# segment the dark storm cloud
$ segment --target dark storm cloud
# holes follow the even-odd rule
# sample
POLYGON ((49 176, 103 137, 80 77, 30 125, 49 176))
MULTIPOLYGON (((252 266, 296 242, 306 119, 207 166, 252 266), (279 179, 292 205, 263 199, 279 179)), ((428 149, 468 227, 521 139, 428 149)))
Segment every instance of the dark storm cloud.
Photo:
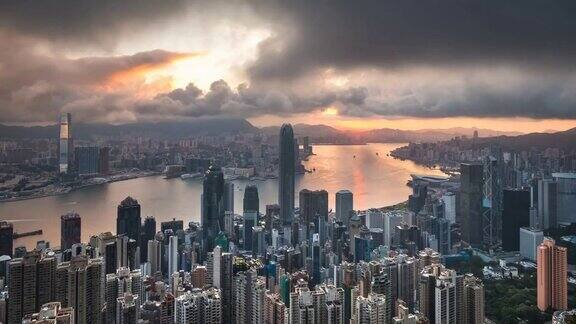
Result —
POLYGON ((8 28, 20 33, 46 38, 59 43, 64 42, 71 46, 113 45, 118 31, 131 28, 136 29, 152 22, 168 18, 186 8, 187 4, 194 1, 180 0, 85 0, 4 0, 0 2, 0 27, 8 28))
POLYGON ((305 113, 324 108, 335 103, 340 103, 344 105, 363 105, 366 98, 363 89, 354 88, 338 91, 322 91, 312 95, 301 95, 288 90, 253 88, 243 84, 234 89, 229 86, 225 81, 220 80, 212 83, 209 90, 204 93, 193 84, 189 84, 186 88, 174 90, 168 93, 160 94, 153 99, 135 102, 130 110, 145 118, 160 118, 168 116, 173 118, 184 117, 218 116, 222 115, 244 117, 250 117, 264 114, 289 115, 296 113, 305 113))
POLYGON ((508 0, 358 0, 242 0, 220 1, 180 0, 41 0, 0 0, 0 111, 1 121, 52 121, 60 110, 73 111, 76 119, 87 121, 122 121, 224 115, 247 117, 269 114, 286 116, 336 106, 342 115, 370 117, 374 116, 452 117, 456 116, 489 117, 576 118, 576 2, 572 0, 547 1, 537 0, 512 1, 508 0), (260 43, 258 57, 246 67, 250 84, 232 88, 224 80, 214 82, 206 92, 193 85, 145 99, 136 95, 138 90, 107 87, 106 82, 117 73, 134 68, 159 65, 169 62, 178 54, 159 50, 118 57, 91 57, 69 60, 59 50, 73 49, 88 52, 93 48, 112 48, 128 36, 124 33, 135 33, 155 22, 176 22, 185 13, 188 19, 203 17, 209 22, 223 17, 233 22, 241 10, 243 28, 254 26, 272 30, 273 36, 260 43), (364 81, 357 77, 346 87, 332 87, 324 82, 321 72, 330 67, 342 75, 359 70, 376 71, 385 76, 387 72, 415 80, 399 87, 387 79, 364 81), (414 71, 422 68, 432 70, 436 77, 422 81, 414 71), (508 79, 494 66, 514 72, 515 77, 508 79), (457 76, 458 82, 444 82, 447 74, 457 76), (473 70, 483 73, 468 74, 473 70))
POLYGON ((278 21, 279 31, 276 39, 265 42, 261 47, 261 58, 249 69, 255 79, 293 78, 318 68, 333 66, 343 68, 365 66, 380 66, 391 68, 418 65, 451 67, 474 64, 490 65, 497 64, 511 64, 531 68, 552 67, 575 70, 576 2, 571 0, 548 1, 534 0, 440 0, 365 0, 355 1, 343 0, 321 1, 299 0, 288 1, 267 0, 259 2, 260 13, 278 21))
POLYGON ((130 96, 134 95, 133 90, 123 92, 119 83, 123 80, 115 80, 119 76, 128 75, 138 69, 152 69, 169 63, 175 59, 192 54, 155 50, 132 55, 103 57, 88 57, 77 59, 69 59, 56 53, 38 51, 37 47, 44 44, 37 39, 10 34, 0 30, 0 44, 11 50, 0 51, 0 122, 41 122, 55 119, 59 111, 68 110, 78 112, 83 118, 95 120, 110 120, 109 110, 123 111, 123 108, 115 107, 123 104, 130 96))

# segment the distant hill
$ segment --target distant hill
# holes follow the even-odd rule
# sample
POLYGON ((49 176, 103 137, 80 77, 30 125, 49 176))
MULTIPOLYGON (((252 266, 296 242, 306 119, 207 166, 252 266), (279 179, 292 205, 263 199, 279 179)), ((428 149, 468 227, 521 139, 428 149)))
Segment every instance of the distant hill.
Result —
POLYGON ((551 148, 558 148, 567 151, 576 151, 576 127, 568 130, 554 133, 534 133, 517 136, 501 136, 481 139, 477 142, 484 144, 496 143, 504 148, 515 150, 528 150, 532 148, 542 149, 551 148))
MULTIPOLYGON (((107 137, 120 138, 130 136, 139 136, 143 135, 169 139, 189 136, 229 134, 250 133, 258 132, 260 130, 244 119, 234 118, 197 118, 185 121, 167 122, 143 122, 117 125, 101 124, 83 124, 85 123, 72 124, 72 130, 75 138, 82 139, 87 139, 97 137, 107 137)), ((0 138, 26 139, 58 137, 58 125, 25 127, 27 126, 9 126, 0 124, 0 138)))
MULTIPOLYGON (((463 127, 444 129, 401 130, 386 128, 363 131, 347 131, 339 130, 333 127, 322 125, 296 124, 293 127, 296 136, 309 136, 313 142, 317 142, 320 138, 324 142, 330 138, 338 138, 341 143, 343 138, 347 138, 351 142, 432 142, 448 140, 458 136, 464 136, 473 137, 474 131, 478 131, 480 137, 500 136, 503 135, 514 136, 522 134, 518 132, 505 132, 486 129, 470 128, 463 128, 463 127)), ((278 126, 260 128, 265 133, 271 135, 278 134, 279 130, 278 126)))

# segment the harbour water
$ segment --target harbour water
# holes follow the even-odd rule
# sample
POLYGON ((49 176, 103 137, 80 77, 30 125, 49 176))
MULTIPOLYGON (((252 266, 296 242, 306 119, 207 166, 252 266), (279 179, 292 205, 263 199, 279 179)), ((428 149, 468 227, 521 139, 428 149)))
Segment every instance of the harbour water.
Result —
MULTIPOLYGON (((54 246, 60 246, 60 215, 72 211, 79 213, 82 218, 82 240, 87 241, 90 235, 106 231, 114 232, 116 225, 116 209, 119 202, 129 195, 138 200, 142 209, 142 216, 153 215, 159 223, 174 218, 188 221, 199 221, 200 217, 202 184, 202 179, 165 179, 161 176, 152 176, 88 187, 62 195, 11 202, 0 203, 0 219, 7 220, 14 224, 15 232, 23 232, 43 229, 43 235, 24 237, 15 241, 15 246, 24 245, 31 249, 38 240, 47 240, 54 246)), ((363 209, 386 206, 405 201, 410 193, 410 188, 405 185, 411 174, 424 174, 441 175, 440 171, 417 165, 410 161, 399 161, 387 155, 391 150, 405 144, 369 144, 367 145, 336 145, 314 146, 314 155, 304 162, 307 169, 316 171, 302 175, 298 175, 296 181, 296 206, 298 206, 298 191, 302 189, 324 189, 328 191, 330 208, 334 208, 334 193, 342 189, 350 189, 354 195, 354 209, 363 209)), ((276 178, 256 181, 235 180, 235 211, 240 214, 242 210, 243 189, 247 184, 252 183, 258 186, 261 210, 263 213, 266 204, 277 203, 278 190, 276 178)))

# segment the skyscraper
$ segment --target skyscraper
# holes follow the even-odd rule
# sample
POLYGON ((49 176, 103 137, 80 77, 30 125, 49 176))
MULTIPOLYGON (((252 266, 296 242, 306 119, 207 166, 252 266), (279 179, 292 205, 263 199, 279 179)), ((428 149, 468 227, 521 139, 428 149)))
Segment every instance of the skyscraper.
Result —
MULTIPOLYGON (((116 273, 106 275, 105 282, 106 314, 107 323, 113 323, 118 315, 117 308, 118 299, 122 297, 127 293, 137 296, 143 297, 144 288, 143 285, 143 279, 140 270, 134 270, 130 271, 130 269, 125 267, 121 267, 117 269, 116 273)), ((142 303, 142 298, 138 298, 138 308, 141 301, 142 303)))
POLYGON ((244 246, 244 250, 252 251, 253 247, 253 229, 257 224, 258 219, 256 211, 245 211, 243 215, 243 232, 244 246))
POLYGON ((247 185, 245 188, 244 192, 243 203, 243 210, 244 212, 251 211, 258 213, 259 213, 259 201, 258 188, 254 185, 247 185))
POLYGON ((73 142, 71 128, 71 113, 65 113, 60 116, 60 129, 59 156, 59 169, 60 173, 68 173, 71 169, 73 153, 73 142))
POLYGON ((538 307, 541 311, 545 311, 550 307, 555 310, 567 310, 567 249, 556 245, 554 240, 550 238, 545 238, 542 244, 538 247, 537 258, 537 301, 538 307))
POLYGON ((141 232, 140 246, 141 258, 141 262, 146 262, 148 254, 148 241, 154 240, 156 232, 156 222, 155 218, 151 216, 147 216, 144 221, 141 232))
POLYGON ((175 323, 178 324, 197 323, 218 324, 223 322, 222 313, 223 307, 230 307, 230 305, 223 305, 221 297, 221 293, 218 289, 212 288, 206 289, 208 290, 195 289, 186 292, 175 299, 175 323))
POLYGON ((95 146, 84 146, 80 147, 75 147, 75 158, 77 171, 79 175, 93 175, 99 173, 100 153, 100 148, 95 146))
POLYGON ((232 212, 233 214, 234 210, 234 192, 235 186, 233 182, 229 181, 225 181, 224 184, 223 200, 224 202, 224 211, 232 212))
POLYGON ((461 309, 464 309, 463 320, 464 318, 464 323, 477 324, 483 324, 485 319, 484 286, 482 281, 471 274, 465 274, 463 281, 463 300, 457 302, 463 304, 461 309))
POLYGON ((220 167, 210 166, 205 175, 205 178, 203 183, 202 206, 202 215, 201 224, 204 232, 206 243, 205 251, 211 251, 214 247, 214 239, 220 230, 224 231, 224 203, 223 199, 224 189, 224 178, 220 167))
POLYGON ((557 209, 558 215, 557 221, 565 226, 576 222, 576 217, 574 213, 576 209, 576 173, 553 173, 552 176, 557 183, 557 209))
POLYGON ((89 259, 86 255, 74 257, 71 261, 58 264, 56 272, 57 289, 56 300, 62 303, 63 307, 73 307, 74 311, 74 316, 76 323, 96 324, 101 322, 102 311, 102 303, 104 299, 102 295, 102 280, 103 276, 102 272, 103 268, 102 259, 89 259))
POLYGON ((463 163, 460 165, 461 181, 461 185, 459 195, 459 207, 457 216, 457 220, 461 225, 462 239, 473 246, 480 246, 483 240, 482 225, 482 209, 483 187, 483 164, 467 164, 463 163))
POLYGON ((44 255, 36 250, 27 253, 23 258, 16 258, 11 260, 8 265, 9 276, 7 281, 8 285, 8 292, 10 297, 8 303, 8 323, 21 323, 22 317, 27 314, 32 314, 39 310, 42 305, 51 301, 54 301, 56 285, 54 281, 56 268, 56 258, 52 255, 44 255))
POLYGON ((536 261, 538 248, 543 241, 544 236, 543 231, 539 229, 525 227, 520 229, 520 255, 532 261, 536 261))
POLYGON ((292 127, 290 124, 283 124, 280 130, 279 149, 279 192, 278 199, 280 207, 280 218, 284 226, 292 224, 294 211, 295 173, 296 157, 294 141, 294 135, 292 127))
POLYGON ((178 264, 178 238, 175 234, 169 238, 168 257, 168 270, 169 278, 174 273, 178 271, 179 269, 178 264))
POLYGON ((133 239, 139 244, 140 240, 141 220, 141 207, 137 201, 131 197, 127 197, 118 205, 117 210, 117 235, 126 235, 128 238, 133 239))
POLYGON ((0 221, 0 256, 5 255, 12 257, 13 253, 13 233, 14 233, 12 224, 5 221, 0 221))
POLYGON ((439 276, 436 281, 435 294, 435 323, 456 323, 457 319, 456 309, 457 309, 456 305, 457 301, 455 279, 456 273, 452 270, 444 270, 439 276))
POLYGON ((504 251, 519 251, 520 247, 520 228, 529 226, 530 220, 530 192, 526 190, 512 189, 505 189, 503 193, 502 227, 502 247, 504 251))
POLYGON ((558 205, 557 201, 558 191, 558 183, 550 179, 543 179, 538 181, 538 191, 537 189, 538 201, 537 205, 538 213, 538 217, 540 220, 542 228, 545 229, 552 228, 557 226, 558 218, 558 205))
POLYGON ((62 251, 66 250, 71 248, 73 244, 80 243, 81 241, 81 218, 77 213, 71 212, 61 216, 61 245, 60 247, 62 251))
POLYGON ((353 193, 348 190, 341 190, 336 193, 335 198, 336 203, 335 204, 335 212, 336 220, 348 225, 348 221, 350 217, 350 213, 353 209, 353 193))
POLYGON ((322 218, 326 223, 328 220, 328 194, 326 190, 317 190, 313 191, 306 189, 302 189, 299 194, 300 216, 300 221, 307 226, 311 223, 315 224, 316 231, 319 232, 319 218, 322 218))

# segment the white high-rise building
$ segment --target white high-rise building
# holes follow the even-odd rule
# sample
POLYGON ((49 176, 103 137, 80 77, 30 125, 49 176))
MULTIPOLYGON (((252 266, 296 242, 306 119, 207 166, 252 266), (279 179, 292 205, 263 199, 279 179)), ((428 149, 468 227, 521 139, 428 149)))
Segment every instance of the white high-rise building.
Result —
POLYGON ((442 197, 442 199, 444 203, 444 212, 445 218, 449 220, 451 224, 455 223, 456 219, 456 196, 455 194, 451 192, 446 192, 442 197))
POLYGON ((168 248, 169 252, 168 257, 168 271, 170 277, 173 273, 178 271, 178 238, 175 234, 169 238, 169 244, 168 248))
POLYGON ((524 227, 520 229, 520 252, 521 256, 532 261, 536 261, 537 251, 538 246, 543 242, 544 236, 543 231, 538 229, 524 227))
POLYGON ((376 228, 380 228, 383 229, 384 227, 384 216, 382 212, 376 209, 371 209, 367 212, 366 217, 366 226, 370 229, 376 228))
POLYGON ((435 323, 450 324, 457 324, 457 318, 456 273, 452 270, 444 270, 440 275, 436 281, 435 294, 435 323))
POLYGON ((148 244, 147 251, 147 258, 148 262, 150 265, 150 274, 152 275, 156 273, 161 271, 161 245, 159 241, 155 240, 150 240, 146 243, 148 244))
POLYGON ((392 242, 392 238, 394 234, 394 229, 402 223, 404 216, 402 213, 396 211, 393 211, 385 213, 384 218, 384 225, 383 229, 384 235, 384 245, 390 247, 392 242))
POLYGON ((67 173, 71 167, 73 154, 73 142, 71 130, 71 113, 65 113, 60 116, 60 125, 59 148, 59 169, 60 173, 67 173))

